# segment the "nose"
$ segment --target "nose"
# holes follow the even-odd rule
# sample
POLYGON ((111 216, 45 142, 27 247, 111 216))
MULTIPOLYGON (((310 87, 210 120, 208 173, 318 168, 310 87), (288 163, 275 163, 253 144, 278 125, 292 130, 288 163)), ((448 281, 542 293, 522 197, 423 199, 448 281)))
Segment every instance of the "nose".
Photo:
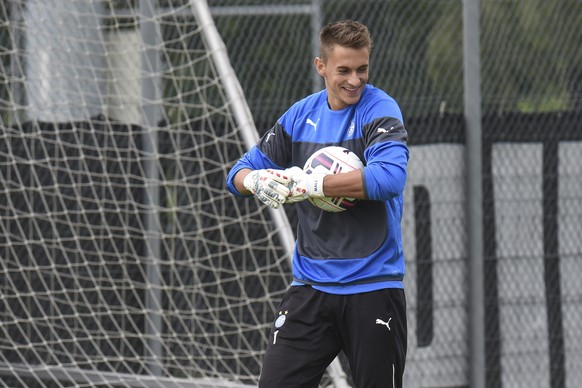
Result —
POLYGON ((359 86, 360 82, 361 82, 360 78, 355 71, 354 73, 351 73, 348 79, 348 83, 352 86, 356 86, 355 87, 359 86))

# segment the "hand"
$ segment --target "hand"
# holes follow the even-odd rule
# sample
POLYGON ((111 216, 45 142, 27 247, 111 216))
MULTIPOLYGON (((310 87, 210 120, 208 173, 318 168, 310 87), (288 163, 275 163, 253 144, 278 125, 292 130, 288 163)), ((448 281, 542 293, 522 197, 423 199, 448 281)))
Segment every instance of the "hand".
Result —
POLYGON ((289 194, 289 190, 288 186, 290 182, 289 177, 283 174, 283 170, 264 169, 262 170, 255 170, 249 173, 243 180, 243 185, 261 201, 271 207, 277 209, 287 198, 289 194))
POLYGON ((290 177, 289 190, 289 195, 285 201, 285 203, 292 203, 302 201, 310 197, 321 197, 325 196, 323 192, 323 178, 329 173, 316 173, 308 174, 299 167, 293 167, 285 170, 286 175, 290 177))

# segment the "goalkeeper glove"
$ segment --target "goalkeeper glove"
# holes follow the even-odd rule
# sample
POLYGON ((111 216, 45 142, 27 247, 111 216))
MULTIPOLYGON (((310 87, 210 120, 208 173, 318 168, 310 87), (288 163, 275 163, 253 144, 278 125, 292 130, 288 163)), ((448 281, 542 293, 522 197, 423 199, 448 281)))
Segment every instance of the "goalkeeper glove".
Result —
POLYGON ((273 208, 277 209, 286 199, 289 194, 289 188, 287 187, 289 183, 289 178, 283 174, 283 170, 262 169, 264 170, 255 170, 251 172, 244 178, 243 183, 244 187, 257 197, 260 201, 273 208))
POLYGON ((293 167, 285 170, 286 175, 290 178, 289 189, 290 193, 285 202, 286 203, 292 203, 302 201, 310 197, 324 197, 323 186, 323 180, 325 175, 329 173, 320 173, 313 172, 309 175, 299 167, 293 167))

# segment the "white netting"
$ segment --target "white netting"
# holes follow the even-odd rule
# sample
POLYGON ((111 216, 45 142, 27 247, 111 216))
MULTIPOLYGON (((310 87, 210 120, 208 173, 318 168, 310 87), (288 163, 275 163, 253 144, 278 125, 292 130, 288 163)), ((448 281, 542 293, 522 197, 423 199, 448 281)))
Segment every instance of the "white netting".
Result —
POLYGON ((3 45, 10 49, 2 56, 8 78, 3 84, 2 130, 0 134, 0 287, 0 380, 7 386, 94 386, 100 384, 127 386, 171 386, 180 382, 181 386, 229 386, 225 381, 255 384, 275 305, 289 283, 287 252, 280 239, 280 230, 263 206, 252 200, 238 200, 224 189, 227 170, 245 150, 240 129, 206 43, 206 36, 187 1, 171 7, 154 7, 157 1, 113 2, 78 0, 25 0, 3 3, 1 20, 11 20, 2 29, 3 45))

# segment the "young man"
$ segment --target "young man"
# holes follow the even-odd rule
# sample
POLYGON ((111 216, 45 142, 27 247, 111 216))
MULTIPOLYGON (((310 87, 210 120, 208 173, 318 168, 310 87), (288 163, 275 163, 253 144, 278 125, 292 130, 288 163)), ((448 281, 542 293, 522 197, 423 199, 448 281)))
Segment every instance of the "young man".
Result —
POLYGON ((394 99, 368 83, 369 63, 372 41, 367 27, 357 22, 347 20, 326 25, 320 33, 320 55, 314 62, 317 72, 325 79, 325 90, 311 95, 294 104, 260 140, 231 170, 226 185, 234 195, 254 196, 275 209, 285 203, 296 203, 298 220, 297 237, 292 266, 294 280, 281 302, 273 323, 259 384, 263 388, 317 388, 326 368, 342 349, 349 360, 355 385, 359 388, 401 387, 407 346, 406 302, 402 283, 405 270, 401 236, 401 219, 408 158, 407 135, 400 109, 394 99), (342 146, 356 153, 365 165, 364 169, 333 175, 307 175, 300 168, 315 151, 329 145, 342 146), (343 212, 325 212, 304 199, 311 196, 348 197, 359 199, 356 205, 343 212))

